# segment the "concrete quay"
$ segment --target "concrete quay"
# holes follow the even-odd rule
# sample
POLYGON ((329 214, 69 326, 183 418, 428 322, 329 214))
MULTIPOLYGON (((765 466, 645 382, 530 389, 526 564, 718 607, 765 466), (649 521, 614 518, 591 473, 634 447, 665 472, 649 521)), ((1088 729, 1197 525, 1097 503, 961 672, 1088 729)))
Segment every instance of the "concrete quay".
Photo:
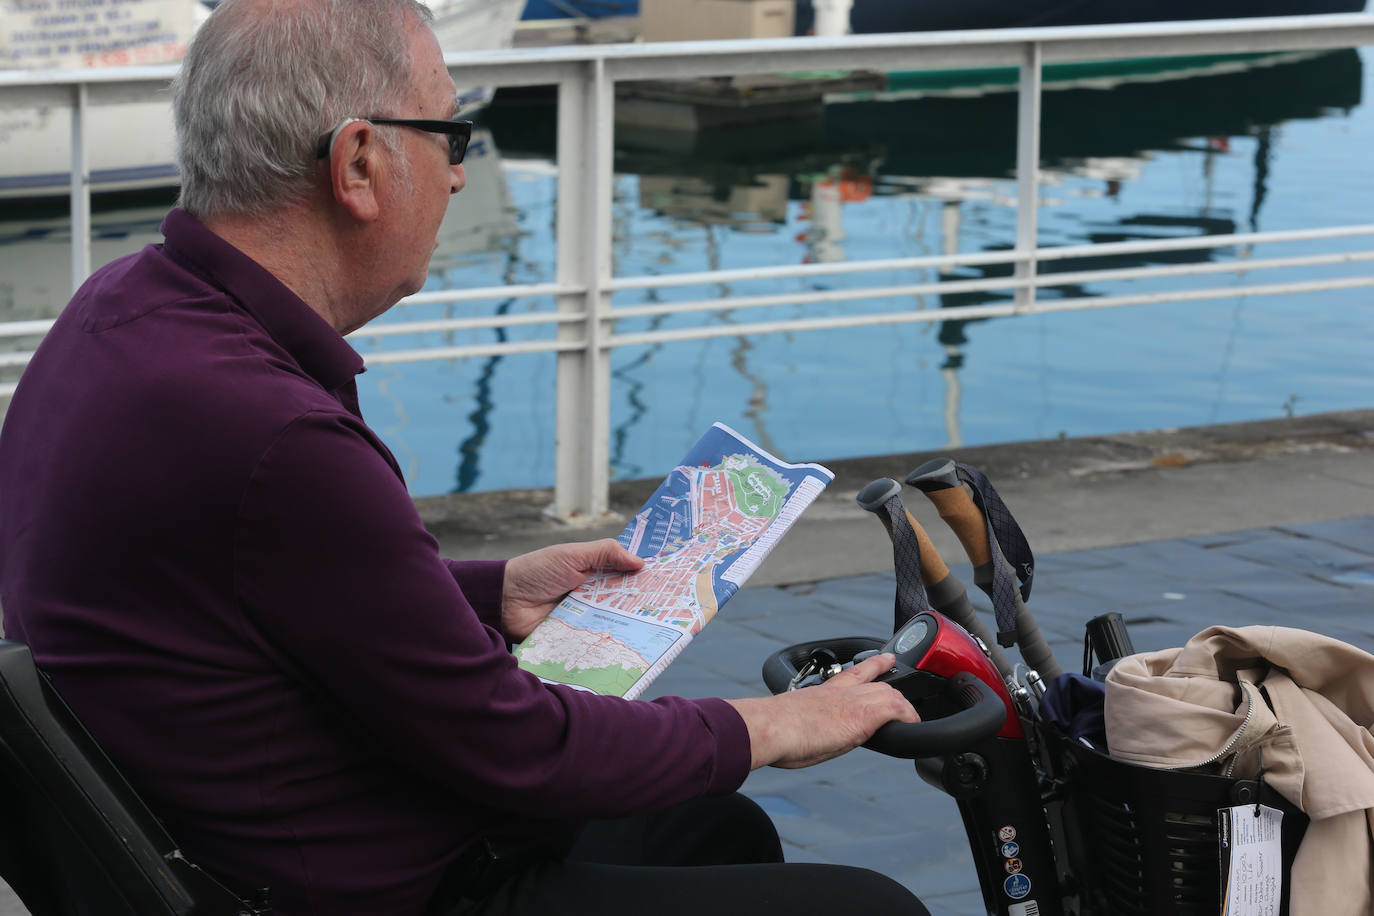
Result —
MULTIPOLYGON (((1315 630, 1374 652, 1374 416, 1374 409, 1222 426, 966 448, 941 452, 985 471, 1020 522, 1037 557, 1031 608, 1065 670, 1078 670, 1085 619, 1110 611, 1122 613, 1141 652, 1179 645, 1208 625, 1274 624, 1315 630)), ((742 590, 654 686, 652 695, 737 696, 763 693, 759 666, 768 654, 791 643, 832 636, 887 635, 895 586, 890 547, 881 526, 853 502, 858 489, 878 476, 901 478, 937 452, 825 462, 837 477, 742 590)), ((861 750, 806 770, 756 770, 743 787, 777 823, 789 859, 865 866, 889 874, 920 895, 935 916, 980 916, 984 912, 973 864, 954 801, 919 781, 910 763, 861 750)), ((609 516, 573 526, 550 517, 551 491, 535 490, 455 495, 417 501, 423 517, 448 556, 501 558, 552 543, 615 535, 659 482, 655 479, 614 484, 609 516)), ((990 604, 975 588, 958 544, 920 493, 906 487, 903 498, 990 622, 990 604)), ((0 916, 20 916, 28 911, 0 886, 0 916)))
MULTIPOLYGON (((1037 555, 1374 514, 1374 409, 1226 425, 1014 443, 833 461, 814 455, 782 455, 789 461, 819 461, 837 475, 825 492, 803 515, 749 582, 747 588, 791 585, 891 570, 891 553, 883 528, 853 501, 859 489, 877 477, 901 478, 930 458, 946 455, 984 470, 1014 513, 1037 555)), ((606 517, 569 524, 551 518, 552 491, 536 489, 450 495, 416 500, 422 516, 446 555, 467 558, 502 558, 557 542, 615 536, 654 490, 661 478, 612 483, 606 517)), ((958 543, 914 489, 905 488, 904 500, 948 562, 963 558, 958 543)))

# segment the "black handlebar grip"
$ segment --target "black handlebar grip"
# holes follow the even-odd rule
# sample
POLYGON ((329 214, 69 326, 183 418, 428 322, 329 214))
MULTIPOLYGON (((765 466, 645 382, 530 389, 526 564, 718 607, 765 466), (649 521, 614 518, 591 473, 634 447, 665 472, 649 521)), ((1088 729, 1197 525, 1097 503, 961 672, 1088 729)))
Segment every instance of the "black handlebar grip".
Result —
POLYGON ((1086 624, 1086 631, 1091 647, 1099 662, 1104 663, 1111 662, 1136 652, 1121 614, 1114 611, 1091 619, 1086 624))
POLYGON ((880 727, 863 746, 893 757, 908 759, 935 757, 967 750, 1000 731, 1008 715, 1006 704, 992 689, 972 673, 964 672, 948 680, 945 693, 962 710, 948 716, 916 723, 890 722, 880 727))
MULTIPOLYGON (((972 673, 963 672, 945 682, 944 694, 960 711, 945 717, 914 723, 890 722, 880 727, 863 746, 891 756, 906 759, 940 756, 965 750, 998 733, 1009 715, 1007 705, 996 692, 972 673)), ((763 679, 772 694, 784 693, 815 650, 830 649, 841 659, 851 658, 859 652, 881 648, 885 643, 873 637, 847 637, 802 643, 774 652, 765 660, 762 670, 763 679)))

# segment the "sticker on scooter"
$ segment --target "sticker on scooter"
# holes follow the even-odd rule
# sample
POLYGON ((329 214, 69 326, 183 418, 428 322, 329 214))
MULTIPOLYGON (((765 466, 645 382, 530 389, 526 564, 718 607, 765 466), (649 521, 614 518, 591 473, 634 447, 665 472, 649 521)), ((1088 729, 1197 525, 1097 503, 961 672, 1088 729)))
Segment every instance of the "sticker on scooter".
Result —
POLYGON ((997 835, 1002 842, 1008 842, 1014 840, 1017 834, 1016 829, 1012 826, 1008 825, 1000 828, 997 835))
POLYGON ((1036 901, 1027 901, 1020 903, 1008 905, 1008 916, 1039 916, 1040 910, 1036 901))
POLYGON ((1008 858, 1004 864, 1006 872, 1013 875, 1021 872, 1023 868, 1022 860, 1018 858, 1008 858))
POLYGON ((1004 882, 1004 891, 1010 899, 1019 900, 1027 896, 1031 889, 1031 881, 1026 875, 1018 873, 1009 876, 1004 882))
POLYGON ((1019 844, 1012 842, 1006 842, 1001 848, 1001 853, 1003 857, 1009 859, 1018 856, 1019 852, 1019 844))

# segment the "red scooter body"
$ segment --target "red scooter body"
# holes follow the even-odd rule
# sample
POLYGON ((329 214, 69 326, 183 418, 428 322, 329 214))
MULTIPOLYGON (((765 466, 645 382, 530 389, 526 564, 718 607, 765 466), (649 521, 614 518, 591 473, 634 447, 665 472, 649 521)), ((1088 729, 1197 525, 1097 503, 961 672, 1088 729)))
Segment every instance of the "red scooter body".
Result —
MULTIPOLYGON (((951 679, 962 673, 971 673, 990 688, 1003 701, 1006 711, 1003 724, 997 733, 998 737, 1021 739, 1025 737, 1022 722, 1001 676, 983 649, 969 633, 939 612, 933 610, 917 616, 889 639, 881 651, 893 652, 897 656, 899 665, 908 665, 913 669, 951 679), (929 622, 923 622, 921 618, 929 618, 929 622)), ((896 669, 879 680, 897 683, 901 676, 896 669)))

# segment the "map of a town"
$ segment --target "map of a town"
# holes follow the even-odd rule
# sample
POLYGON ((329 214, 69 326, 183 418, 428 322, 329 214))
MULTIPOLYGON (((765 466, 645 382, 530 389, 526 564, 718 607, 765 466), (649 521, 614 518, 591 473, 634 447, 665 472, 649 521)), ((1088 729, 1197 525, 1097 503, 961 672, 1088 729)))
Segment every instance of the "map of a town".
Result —
POLYGON ((515 650, 521 667, 544 679, 611 695, 636 696, 712 618, 743 583, 790 524, 833 477, 819 465, 792 465, 774 458, 722 424, 716 424, 668 476, 619 537, 620 542, 647 562, 640 572, 597 574, 577 589, 515 650))

